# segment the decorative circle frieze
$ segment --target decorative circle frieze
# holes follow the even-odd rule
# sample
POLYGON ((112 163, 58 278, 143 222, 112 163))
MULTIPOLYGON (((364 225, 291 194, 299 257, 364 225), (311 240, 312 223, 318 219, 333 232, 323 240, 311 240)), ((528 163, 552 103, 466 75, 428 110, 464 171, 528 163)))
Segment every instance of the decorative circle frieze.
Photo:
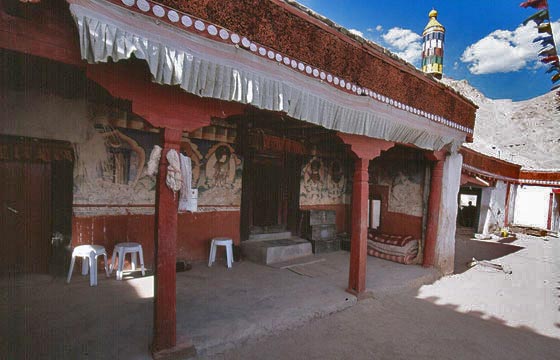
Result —
POLYGON ((232 33, 230 37, 230 39, 232 43, 237 44, 240 42, 240 36, 238 34, 234 33, 232 33))
POLYGON ((230 39, 229 38, 229 33, 228 31, 224 29, 220 29, 219 34, 220 38, 224 40, 230 39))
POLYGON ((172 10, 170 10, 167 15, 168 18, 171 22, 176 23, 179 21, 179 16, 177 12, 172 10))
POLYGON ((205 23, 204 22, 200 20, 196 20, 194 23, 194 27, 199 31, 204 31, 206 27, 205 23))
POLYGON ((212 25, 210 25, 207 27, 207 31, 210 35, 215 36, 218 34, 218 30, 217 30, 216 26, 212 25))
POLYGON ((186 28, 191 27, 193 22, 192 21, 191 17, 185 15, 181 17, 181 22, 186 28))
POLYGON ((264 57, 291 68, 296 69, 311 77, 317 78, 335 86, 339 89, 359 96, 364 95, 393 107, 425 118, 433 122, 440 123, 467 133, 472 134, 474 130, 444 118, 438 115, 429 113, 380 94, 376 92, 352 82, 311 66, 311 65, 291 58, 272 49, 253 42, 248 38, 230 32, 226 29, 215 25, 201 19, 194 19, 187 14, 149 0, 111 0, 117 5, 126 7, 133 11, 139 11, 147 16, 152 16, 158 19, 167 20, 171 25, 175 25, 180 21, 186 30, 192 31, 192 26, 200 32, 205 31, 211 36, 215 36, 218 41, 229 41, 235 45, 240 43, 243 47, 264 57))
POLYGON ((165 11, 162 6, 158 5, 155 5, 152 7, 152 11, 154 15, 160 18, 164 16, 165 16, 165 11))
POLYGON ((148 12, 150 9, 150 4, 145 0, 138 0, 136 3, 137 7, 142 11, 144 12, 148 12))

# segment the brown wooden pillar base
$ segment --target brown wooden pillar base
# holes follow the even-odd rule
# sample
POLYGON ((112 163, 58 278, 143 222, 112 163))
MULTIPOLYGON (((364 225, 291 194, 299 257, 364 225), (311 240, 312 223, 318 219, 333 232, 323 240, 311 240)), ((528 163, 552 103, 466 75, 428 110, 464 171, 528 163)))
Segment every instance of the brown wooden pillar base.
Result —
POLYGON ((192 358, 196 356, 197 354, 196 350, 190 339, 184 339, 178 338, 177 342, 173 347, 158 351, 153 351, 152 356, 154 360, 178 360, 192 358))

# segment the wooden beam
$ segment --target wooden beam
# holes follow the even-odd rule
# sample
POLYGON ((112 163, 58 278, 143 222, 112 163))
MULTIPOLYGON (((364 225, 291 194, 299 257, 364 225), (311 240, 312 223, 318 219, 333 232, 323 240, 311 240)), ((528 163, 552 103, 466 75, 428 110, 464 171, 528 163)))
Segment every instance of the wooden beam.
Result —
POLYGON ((210 126, 212 117, 223 118, 243 113, 245 105, 239 103, 222 101, 210 98, 203 98, 185 92, 177 86, 161 85, 153 82, 146 65, 142 62, 125 61, 114 64, 106 64, 88 65, 86 72, 88 77, 105 88, 115 97, 132 101, 132 111, 145 119, 155 127, 168 127, 190 132, 202 127, 210 126))
MULTIPOLYGON (((48 8, 41 17, 36 19, 27 19, 13 16, 6 13, 0 4, 0 48, 45 58, 64 63, 81 67, 85 67, 85 63, 81 58, 77 31, 71 22, 71 19, 66 19, 54 16, 47 12, 48 8)), ((68 11, 68 18, 71 18, 68 11)))

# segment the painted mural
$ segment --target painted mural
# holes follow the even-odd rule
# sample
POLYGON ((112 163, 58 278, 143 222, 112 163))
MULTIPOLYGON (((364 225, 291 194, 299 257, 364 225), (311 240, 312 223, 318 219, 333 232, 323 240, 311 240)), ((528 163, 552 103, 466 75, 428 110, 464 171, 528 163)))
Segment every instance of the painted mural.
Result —
POLYGON ((148 205, 155 203, 155 191, 156 177, 145 174, 146 155, 157 142, 157 134, 126 129, 116 129, 109 127, 96 127, 85 142, 76 145, 76 164, 74 174, 74 204, 122 205, 148 205))
MULTIPOLYGON (((75 208, 87 215, 91 215, 99 212, 108 213, 153 212, 153 205, 155 201, 156 176, 146 174, 146 169, 148 157, 154 145, 158 144, 160 136, 156 133, 97 125, 90 133, 85 142, 76 145, 76 163, 74 177, 74 203, 80 205, 88 205, 88 208, 75 208), (123 208, 101 208, 108 205, 123 205, 123 208), (137 205, 144 205, 147 209, 140 210, 137 205), (100 208, 91 208, 91 205, 99 205, 100 208), (127 205, 136 205, 132 208, 126 208, 127 205)), ((184 139, 181 145, 181 152, 190 157, 192 162, 192 187, 198 189, 198 201, 199 211, 212 211, 211 206, 239 208, 241 199, 242 162, 230 144, 206 140, 184 139)))
POLYGON ((343 204, 349 203, 349 188, 347 178, 347 171, 345 166, 339 159, 324 159, 317 157, 313 157, 304 164, 302 169, 300 187, 300 205, 320 205, 343 204))
POLYGON ((242 160, 237 156, 233 147, 227 143, 193 139, 184 145, 192 149, 186 152, 193 160, 193 188, 195 184, 198 189, 198 206, 221 206, 240 207, 241 199, 242 177, 242 160), (194 156, 191 154, 199 154, 194 156))
POLYGON ((421 217, 423 208, 424 169, 423 164, 412 161, 406 161, 398 163, 382 163, 376 165, 372 173, 373 178, 372 183, 389 187, 388 211, 398 213, 421 217))

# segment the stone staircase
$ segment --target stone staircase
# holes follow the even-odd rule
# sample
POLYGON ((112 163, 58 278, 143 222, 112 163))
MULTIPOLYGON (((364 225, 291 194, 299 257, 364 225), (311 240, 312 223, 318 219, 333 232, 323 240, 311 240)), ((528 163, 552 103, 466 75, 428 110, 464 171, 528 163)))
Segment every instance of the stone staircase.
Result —
POLYGON ((312 255, 312 248, 311 243, 304 239, 298 237, 292 236, 291 232, 280 232, 257 234, 251 234, 249 240, 241 242, 241 251, 243 256, 250 261, 262 264, 270 264, 287 261, 293 259, 312 255))

